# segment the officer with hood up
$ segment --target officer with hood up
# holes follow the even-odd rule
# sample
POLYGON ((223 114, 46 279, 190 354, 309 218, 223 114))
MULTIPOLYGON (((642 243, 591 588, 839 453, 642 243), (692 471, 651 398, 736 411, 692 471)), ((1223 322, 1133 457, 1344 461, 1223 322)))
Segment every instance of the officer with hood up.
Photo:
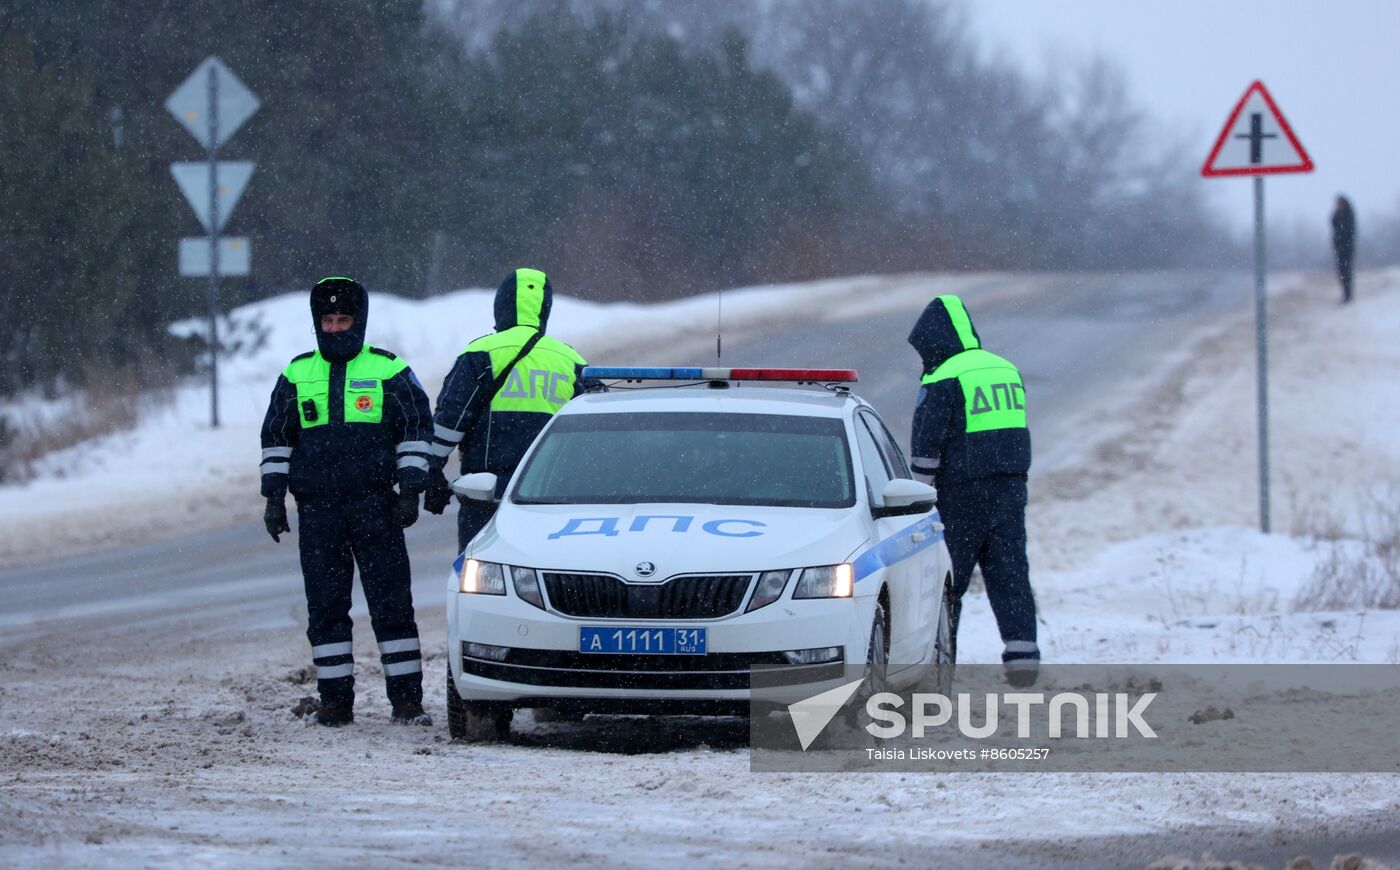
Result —
POLYGON ((1022 378, 1013 363, 984 350, 961 298, 950 295, 936 297, 923 311, 908 339, 921 358, 924 373, 913 423, 912 469, 917 479, 934 484, 953 569, 952 627, 955 639, 962 599, 975 566, 980 565, 991 605, 1005 646, 1003 656, 1009 682, 1022 686, 1035 682, 1040 654, 1036 641, 1036 608, 1028 577, 1025 518, 1031 450, 1022 378))
MULTIPOLYGON (((586 390, 581 371, 587 363, 572 347, 545 334, 552 303, 553 289, 544 271, 521 267, 510 274, 497 289, 494 302, 495 332, 473 340, 458 357, 438 396, 434 417, 433 447, 434 470, 425 499, 425 509, 441 514, 451 500, 449 486, 442 470, 454 448, 460 447, 462 474, 487 471, 497 474, 499 497, 531 443, 553 416, 573 396, 586 390)), ((462 551, 494 514, 496 503, 463 500, 458 513, 458 548, 462 551)))
POLYGON ((383 666, 393 722, 432 725, 422 706, 421 653, 410 588, 410 567, 402 529, 414 523, 430 467, 431 412, 426 394, 406 362, 388 351, 364 344, 369 299, 363 286, 348 278, 330 276, 312 287, 310 305, 318 349, 294 357, 276 383, 262 428, 261 490, 267 501, 264 523, 275 542, 289 529, 284 498, 289 489, 298 504, 300 556, 308 608, 308 633, 321 701, 315 721, 337 727, 353 721, 354 686, 352 644, 351 593, 354 568, 357 563, 383 666))

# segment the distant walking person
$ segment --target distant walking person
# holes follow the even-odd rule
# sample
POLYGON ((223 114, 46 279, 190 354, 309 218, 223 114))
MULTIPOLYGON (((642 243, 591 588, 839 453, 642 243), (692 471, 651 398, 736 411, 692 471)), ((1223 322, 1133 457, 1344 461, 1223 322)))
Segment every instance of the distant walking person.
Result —
POLYGON ((1354 210, 1346 196, 1338 194, 1331 218, 1333 244, 1339 278, 1341 285, 1344 305, 1352 300, 1352 292, 1356 237, 1356 222, 1354 210))
POLYGON ((984 350, 961 298, 947 294, 934 299, 924 310, 907 340, 919 354, 924 372, 913 421, 912 466, 916 479, 936 484, 938 510, 946 529, 946 542, 953 566, 951 619, 955 644, 963 597, 975 566, 981 566, 987 594, 1004 644, 1003 661, 1009 683, 1020 688, 1035 683, 1040 657, 1037 641, 1036 605, 1029 582, 1025 514, 1031 447, 1022 377, 1012 362, 984 350))

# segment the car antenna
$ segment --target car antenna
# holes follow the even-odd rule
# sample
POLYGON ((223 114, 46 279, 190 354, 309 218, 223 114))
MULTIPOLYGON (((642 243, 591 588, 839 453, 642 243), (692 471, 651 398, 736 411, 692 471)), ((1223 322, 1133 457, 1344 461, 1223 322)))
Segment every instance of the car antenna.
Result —
POLYGON ((722 303, 723 287, 718 290, 717 297, 717 322, 716 327, 717 331, 716 340, 716 357, 718 362, 722 357, 722 303))

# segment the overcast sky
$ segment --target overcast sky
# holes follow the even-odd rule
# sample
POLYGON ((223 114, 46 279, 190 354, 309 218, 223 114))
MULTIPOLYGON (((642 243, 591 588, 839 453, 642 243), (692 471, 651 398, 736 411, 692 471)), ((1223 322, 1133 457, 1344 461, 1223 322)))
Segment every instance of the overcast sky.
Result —
MULTIPOLYGON (((1231 110, 1253 79, 1262 79, 1317 167, 1312 174, 1268 177, 1265 186, 1269 220, 1327 220, 1336 193, 1348 193, 1358 210, 1363 234, 1368 215, 1395 210, 1400 201, 1400 0, 996 0, 963 0, 969 22, 988 50, 1008 52, 1032 72, 1041 73, 1052 58, 1099 52, 1115 60, 1127 72, 1134 95, 1160 122, 1186 134, 1198 152, 1196 166, 1203 162, 1231 110)), ((1251 181, 1245 178, 1203 179, 1223 213, 1244 230, 1252 219, 1251 181)))

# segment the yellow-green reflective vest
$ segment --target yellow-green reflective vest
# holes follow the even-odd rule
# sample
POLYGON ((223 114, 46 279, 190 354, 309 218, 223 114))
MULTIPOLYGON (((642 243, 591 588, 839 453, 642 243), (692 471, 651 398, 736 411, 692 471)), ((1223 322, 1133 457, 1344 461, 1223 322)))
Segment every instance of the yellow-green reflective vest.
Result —
POLYGON ((982 349, 967 349, 946 360, 931 373, 923 377, 922 383, 927 385, 954 378, 958 379, 965 401, 966 433, 1004 429, 1027 428, 1024 385, 1018 370, 1010 361, 982 349))
MULTIPOLYGON (((554 414, 574 396, 576 367, 586 365, 585 360, 568 345, 546 335, 541 337, 529 353, 514 366, 490 404, 493 412, 529 412, 554 414)), ((527 326, 518 326, 476 339, 463 352, 488 352, 492 365, 493 377, 499 377, 502 370, 538 330, 527 326)))
MULTIPOLYGON (((408 367, 403 359, 390 357, 372 351, 366 344, 359 354, 346 363, 344 394, 342 398, 343 418, 346 423, 380 423, 383 415, 383 383, 408 367)), ((331 365, 318 351, 309 356, 295 359, 284 370, 284 376, 296 387, 299 418, 302 428, 311 428, 331 423, 329 390, 331 365)))

